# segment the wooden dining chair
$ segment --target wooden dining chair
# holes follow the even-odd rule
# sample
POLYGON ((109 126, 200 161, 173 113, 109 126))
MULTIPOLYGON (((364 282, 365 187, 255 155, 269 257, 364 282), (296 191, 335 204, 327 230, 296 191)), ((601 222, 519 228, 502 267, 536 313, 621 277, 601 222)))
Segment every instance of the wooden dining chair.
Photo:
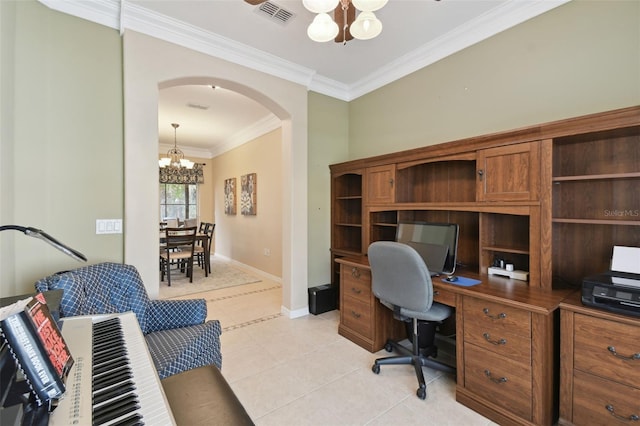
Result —
POLYGON ((165 244, 164 249, 160 255, 161 282, 167 274, 167 281, 169 286, 171 286, 171 268, 174 264, 181 272, 186 271, 187 275, 193 283, 193 274, 194 252, 197 229, 196 227, 191 227, 187 228, 165 228, 165 244))
POLYGON ((201 227, 202 231, 199 231, 200 234, 205 234, 208 238, 201 240, 200 239, 194 249, 195 251, 195 255, 198 265, 204 268, 206 277, 211 272, 210 257, 210 253, 211 243, 213 232, 215 228, 215 224, 210 223, 202 222, 201 227), (209 259, 206 258, 207 252, 209 255, 209 259), (204 223, 204 227, 202 224, 204 223))

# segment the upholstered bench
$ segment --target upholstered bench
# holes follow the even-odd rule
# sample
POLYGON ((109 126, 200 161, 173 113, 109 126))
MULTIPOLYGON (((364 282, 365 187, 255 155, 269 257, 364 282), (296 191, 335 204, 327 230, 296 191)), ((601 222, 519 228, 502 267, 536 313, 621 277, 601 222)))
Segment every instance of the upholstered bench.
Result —
POLYGON ((60 317, 117 313, 131 311, 135 313, 160 379, 195 368, 211 365, 221 368, 222 361, 220 343, 221 326, 218 320, 206 321, 207 311, 205 299, 179 300, 150 300, 139 274, 134 266, 115 263, 101 263, 69 271, 61 272, 39 280, 35 285, 37 291, 63 290, 62 299, 60 303, 60 317))
POLYGON ((247 412, 218 368, 214 366, 205 366, 174 375, 161 381, 166 396, 177 424, 179 425, 198 426, 232 425, 238 426, 254 424, 247 412))

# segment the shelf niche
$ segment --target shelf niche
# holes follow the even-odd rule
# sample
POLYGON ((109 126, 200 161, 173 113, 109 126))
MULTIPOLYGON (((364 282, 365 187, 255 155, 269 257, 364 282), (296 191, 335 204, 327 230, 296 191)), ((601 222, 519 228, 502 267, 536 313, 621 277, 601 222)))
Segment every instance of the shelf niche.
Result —
POLYGON ((580 286, 584 277, 609 270, 614 246, 638 246, 640 239, 640 126, 631 126, 606 131, 602 131, 557 138, 553 139, 552 238, 552 273, 553 287, 580 286))
POLYGON ((407 163, 398 165, 396 173, 397 184, 396 189, 396 200, 400 203, 445 203, 476 202, 476 164, 474 155, 474 160, 440 159, 436 161, 417 163, 407 163))

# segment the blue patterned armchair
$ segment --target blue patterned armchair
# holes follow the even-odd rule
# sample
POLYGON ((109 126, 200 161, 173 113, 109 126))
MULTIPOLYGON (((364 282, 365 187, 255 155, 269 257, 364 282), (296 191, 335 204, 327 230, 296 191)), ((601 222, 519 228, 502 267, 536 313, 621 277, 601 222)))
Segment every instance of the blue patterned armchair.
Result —
POLYGON ((191 369, 212 364, 221 369, 221 360, 220 340, 221 328, 218 320, 206 321, 207 311, 205 299, 179 300, 153 300, 149 299, 139 273, 134 266, 115 263, 101 263, 69 271, 62 272, 39 280, 35 285, 36 290, 41 292, 58 289, 62 289, 63 293, 60 305, 60 317, 116 313, 133 311, 136 315, 160 379, 191 369))

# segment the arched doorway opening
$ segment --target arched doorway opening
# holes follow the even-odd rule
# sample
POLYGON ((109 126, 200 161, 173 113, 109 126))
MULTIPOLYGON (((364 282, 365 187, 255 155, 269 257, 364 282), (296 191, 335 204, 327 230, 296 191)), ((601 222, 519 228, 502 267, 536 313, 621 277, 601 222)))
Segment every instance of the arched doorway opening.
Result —
POLYGON ((159 193, 157 181, 158 165, 156 157, 148 154, 158 152, 158 96, 160 82, 185 83, 184 76, 209 76, 214 74, 221 83, 262 103, 282 120, 282 207, 282 239, 283 265, 282 272, 283 312, 288 318, 308 314, 308 215, 307 194, 308 170, 307 147, 308 96, 306 87, 301 85, 133 31, 126 31, 123 37, 124 89, 125 120, 124 151, 125 209, 124 262, 138 267, 150 297, 157 297, 159 286, 157 250, 148 250, 159 246, 156 215, 149 217, 149 206, 159 203, 159 193))
MULTIPOLYGON (((230 82, 210 77, 189 77, 159 83, 158 125, 160 156, 165 156, 166 151, 173 148, 174 132, 171 123, 179 123, 177 146, 187 159, 201 164, 204 172, 204 181, 191 188, 191 195, 197 194, 197 209, 185 206, 164 204, 165 198, 161 199, 161 212, 170 212, 180 220, 189 212, 194 219, 197 210, 198 221, 216 223, 213 251, 220 261, 230 260, 241 266, 245 266, 270 280, 282 281, 282 242, 282 122, 271 111, 255 100, 228 88, 230 82), (257 179, 257 214, 247 215, 241 213, 240 187, 241 177, 252 173, 257 179), (225 211, 225 183, 228 179, 236 182, 234 191, 236 210, 231 212, 225 211)), ((167 294, 166 283, 160 283, 160 294, 167 294)), ((164 185, 160 184, 161 194, 165 194, 164 185)), ((219 279, 214 268, 214 279, 219 279)))

